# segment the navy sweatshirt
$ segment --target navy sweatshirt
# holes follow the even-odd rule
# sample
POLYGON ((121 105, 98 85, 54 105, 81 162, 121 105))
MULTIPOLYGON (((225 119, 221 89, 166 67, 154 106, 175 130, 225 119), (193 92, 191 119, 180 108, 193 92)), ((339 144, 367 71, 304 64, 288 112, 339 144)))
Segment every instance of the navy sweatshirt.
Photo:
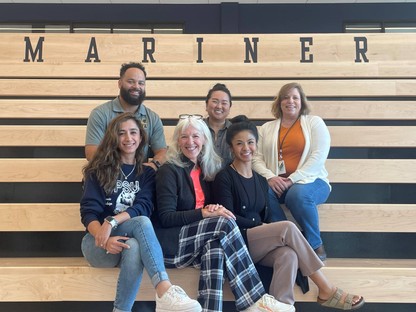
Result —
MULTIPOLYGON (((84 183, 84 190, 80 204, 81 221, 86 228, 91 221, 97 220, 102 224, 105 217, 112 216, 125 211, 129 214, 131 218, 141 215, 150 217, 154 209, 155 191, 155 172, 151 167, 143 166, 143 172, 139 175, 132 174, 126 181, 123 177, 119 176, 115 187, 111 194, 107 196, 94 175, 87 178, 84 183)), ((124 173, 129 173, 133 169, 133 165, 124 165, 122 167, 124 173)))

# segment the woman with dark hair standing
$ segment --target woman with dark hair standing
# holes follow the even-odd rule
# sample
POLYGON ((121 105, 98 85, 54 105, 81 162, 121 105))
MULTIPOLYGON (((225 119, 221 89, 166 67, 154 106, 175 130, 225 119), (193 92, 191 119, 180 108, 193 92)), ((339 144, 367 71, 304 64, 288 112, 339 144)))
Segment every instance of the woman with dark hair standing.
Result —
POLYGON ((258 135, 256 126, 244 116, 237 116, 231 120, 232 124, 227 131, 227 141, 234 156, 232 163, 217 174, 213 186, 214 201, 232 211, 236 218, 236 222, 244 238, 253 261, 267 267, 273 268, 273 275, 270 287, 270 292, 277 300, 290 304, 295 303, 293 290, 298 268, 304 276, 308 276, 318 287, 319 292, 317 302, 324 306, 348 310, 353 310, 360 307, 365 303, 363 297, 346 293, 332 285, 320 270, 323 264, 296 226, 291 221, 285 221, 266 223, 268 208, 268 184, 265 178, 252 170, 252 160, 257 148, 258 135))
POLYGON ((232 104, 232 96, 230 91, 225 84, 217 83, 208 91, 205 102, 206 104, 206 112, 208 113, 208 117, 204 120, 207 125, 212 136, 215 151, 222 159, 223 166, 228 165, 232 160, 229 148, 226 142, 226 131, 231 124, 228 118, 232 104))
POLYGON ((82 240, 82 251, 84 256, 93 267, 120 267, 113 312, 129 312, 132 308, 139 289, 144 269, 146 269, 156 290, 156 312, 180 311, 185 312, 201 312, 201 307, 197 301, 190 299, 180 287, 171 284, 165 269, 162 251, 149 218, 153 210, 155 178, 155 172, 151 167, 143 166, 144 155, 143 150, 146 143, 146 133, 140 121, 132 113, 123 113, 114 119, 110 124, 102 141, 92 159, 83 169, 85 184, 80 206, 81 220, 87 229, 87 233, 82 240))

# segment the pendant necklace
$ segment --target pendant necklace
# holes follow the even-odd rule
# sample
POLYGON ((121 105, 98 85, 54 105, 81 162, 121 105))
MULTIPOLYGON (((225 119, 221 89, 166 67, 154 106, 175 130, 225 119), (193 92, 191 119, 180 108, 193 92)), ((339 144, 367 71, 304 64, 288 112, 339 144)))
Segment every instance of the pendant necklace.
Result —
POLYGON ((123 175, 125 180, 127 180, 129 176, 133 173, 136 167, 136 163, 135 161, 134 166, 130 173, 126 175, 123 171, 121 167, 120 166, 120 170, 122 174, 123 175))

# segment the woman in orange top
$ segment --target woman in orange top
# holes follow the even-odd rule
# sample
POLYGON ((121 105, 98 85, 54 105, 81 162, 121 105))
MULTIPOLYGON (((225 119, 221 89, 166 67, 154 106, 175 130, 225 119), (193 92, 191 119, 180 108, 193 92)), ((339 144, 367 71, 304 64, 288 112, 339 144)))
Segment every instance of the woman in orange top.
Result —
POLYGON ((302 228, 306 238, 321 260, 326 260, 326 255, 320 233, 317 205, 324 203, 328 198, 331 188, 327 177, 328 173, 325 168, 325 164, 330 148, 330 137, 329 132, 323 120, 317 116, 308 115, 309 111, 306 97, 300 84, 296 83, 290 83, 283 86, 272 104, 272 113, 276 119, 266 123, 259 130, 258 152, 253 161, 253 169, 268 180, 271 221, 285 220, 286 216, 279 204, 284 203, 291 212, 294 218, 302 228))

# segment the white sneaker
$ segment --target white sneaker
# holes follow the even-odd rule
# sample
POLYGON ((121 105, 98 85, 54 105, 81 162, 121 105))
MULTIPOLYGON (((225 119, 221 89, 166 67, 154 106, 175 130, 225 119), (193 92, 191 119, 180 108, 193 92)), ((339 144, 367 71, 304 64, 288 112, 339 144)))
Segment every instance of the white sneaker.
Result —
POLYGON ((160 299, 156 293, 156 312, 171 312, 175 311, 186 312, 201 312, 202 308, 198 301, 192 299, 188 297, 184 290, 180 286, 172 285, 160 299))
POLYGON ((295 307, 292 305, 280 302, 277 300, 272 296, 268 294, 265 294, 256 303, 244 311, 245 312, 295 312, 295 307))

